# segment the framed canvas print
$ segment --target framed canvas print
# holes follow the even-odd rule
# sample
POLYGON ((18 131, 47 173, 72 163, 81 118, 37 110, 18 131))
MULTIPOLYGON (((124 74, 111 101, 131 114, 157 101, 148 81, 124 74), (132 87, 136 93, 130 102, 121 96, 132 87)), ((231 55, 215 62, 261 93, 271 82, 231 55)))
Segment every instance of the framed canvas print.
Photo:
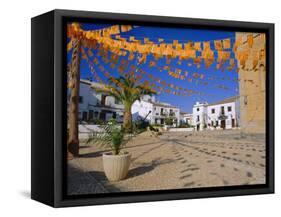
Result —
POLYGON ((274 189, 274 24, 263 23, 210 20, 91 12, 55 10, 32 19, 32 198, 55 207, 195 198, 273 193, 274 189))

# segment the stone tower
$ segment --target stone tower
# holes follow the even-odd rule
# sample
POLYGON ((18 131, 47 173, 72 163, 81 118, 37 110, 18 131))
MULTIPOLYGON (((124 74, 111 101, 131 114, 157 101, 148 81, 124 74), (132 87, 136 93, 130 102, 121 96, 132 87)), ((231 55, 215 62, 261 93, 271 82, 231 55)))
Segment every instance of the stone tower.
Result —
POLYGON ((243 64, 243 58, 238 61, 239 75, 238 77, 240 81, 239 83, 240 99, 241 126, 242 131, 248 133, 265 133, 265 113, 266 105, 265 92, 266 68, 265 64, 266 64, 264 56, 265 56, 265 35, 258 33, 251 34, 253 35, 252 46, 249 46, 247 39, 250 33, 236 33, 236 41, 240 39, 241 44, 238 46, 237 51, 241 53, 247 54, 246 60, 243 64))

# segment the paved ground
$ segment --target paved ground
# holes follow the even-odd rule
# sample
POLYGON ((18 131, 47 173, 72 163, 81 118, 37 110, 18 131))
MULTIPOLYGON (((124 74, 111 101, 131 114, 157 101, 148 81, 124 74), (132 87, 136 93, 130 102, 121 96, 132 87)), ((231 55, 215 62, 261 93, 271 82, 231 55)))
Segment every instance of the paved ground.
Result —
POLYGON ((124 191, 136 191, 165 189, 188 188, 220 186, 258 184, 265 183, 265 135, 245 135, 237 130, 231 130, 227 131, 210 131, 187 133, 166 133, 157 137, 152 136, 147 132, 135 138, 127 145, 126 150, 132 154, 132 162, 129 173, 126 179, 118 182, 108 182, 103 172, 102 163, 102 154, 105 150, 101 150, 95 146, 83 146, 80 151, 80 157, 69 162, 68 178, 69 182, 68 189, 69 194, 79 194, 100 193, 124 191))

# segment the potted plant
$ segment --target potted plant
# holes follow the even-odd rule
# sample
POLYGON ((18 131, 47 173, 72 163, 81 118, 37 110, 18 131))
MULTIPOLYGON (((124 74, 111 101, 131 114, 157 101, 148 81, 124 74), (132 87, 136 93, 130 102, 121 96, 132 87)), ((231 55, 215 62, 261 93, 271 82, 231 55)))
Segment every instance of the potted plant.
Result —
POLYGON ((102 126, 103 132, 99 134, 91 136, 86 143, 92 143, 106 147, 111 149, 111 152, 107 152, 103 154, 103 166, 105 174, 109 181, 118 181, 123 179, 127 176, 131 160, 131 154, 126 152, 122 152, 122 149, 126 143, 130 140, 131 137, 125 135, 124 130, 119 126, 117 124, 115 119, 109 121, 106 125, 102 126))

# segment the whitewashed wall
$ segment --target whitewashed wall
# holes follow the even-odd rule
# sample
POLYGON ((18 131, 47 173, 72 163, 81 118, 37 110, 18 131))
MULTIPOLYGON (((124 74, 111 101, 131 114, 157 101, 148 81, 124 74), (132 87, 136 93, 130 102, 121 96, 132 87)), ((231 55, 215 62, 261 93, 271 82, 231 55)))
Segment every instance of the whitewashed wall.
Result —
POLYGON ((192 124, 196 126, 197 125, 199 125, 200 129, 201 130, 202 130, 207 121, 206 119, 207 113, 207 103, 201 103, 197 102, 193 107, 193 122, 192 124), (199 116, 199 121, 197 121, 197 116, 199 116), (199 109, 199 111, 196 110, 199 109))
POLYGON ((144 101, 137 101, 133 104, 131 112, 132 111, 133 120, 137 120, 137 119, 139 115, 142 119, 143 118, 147 117, 146 120, 151 121, 153 116, 153 108, 152 103, 151 103, 144 101), (149 113, 150 110, 152 112, 147 116, 148 112, 149 113))

